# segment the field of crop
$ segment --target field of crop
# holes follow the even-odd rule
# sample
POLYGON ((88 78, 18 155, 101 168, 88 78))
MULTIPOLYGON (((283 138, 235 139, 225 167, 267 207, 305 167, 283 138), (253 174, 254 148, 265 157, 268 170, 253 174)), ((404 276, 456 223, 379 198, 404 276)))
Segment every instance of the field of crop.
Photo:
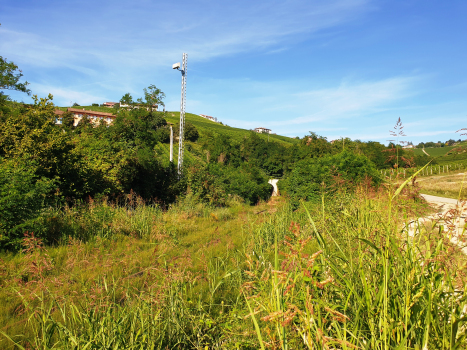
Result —
POLYGON ((405 222, 427 211, 424 204, 402 194, 393 198, 393 188, 378 191, 360 189, 354 194, 342 193, 335 199, 323 197, 321 203, 307 203, 294 212, 286 200, 280 198, 249 207, 234 199, 224 208, 216 208, 193 202, 190 196, 164 211, 129 195, 125 205, 118 205, 102 200, 44 214, 44 222, 63 233, 61 241, 54 246, 45 247, 31 233, 24 238, 22 253, 1 253, 0 261, 0 348, 52 349, 119 348, 124 349, 382 349, 461 349, 467 347, 464 311, 466 306, 466 258, 437 231, 421 231, 411 238, 402 229, 405 222))
POLYGON ((451 198, 456 199, 463 199, 467 198, 467 178, 465 173, 453 173, 443 176, 430 176, 419 179, 419 184, 421 193, 429 194, 438 196, 451 198))
MULTIPOLYGON (((230 136, 232 139, 240 141, 251 132, 248 130, 237 128, 232 127, 213 122, 194 114, 186 113, 186 120, 196 126, 197 129, 202 132, 207 131, 224 134, 230 136)), ((279 135, 258 134, 261 138, 289 145, 299 142, 299 140, 279 135)), ((166 120, 174 124, 179 122, 180 114, 179 112, 166 112, 166 120)))
MULTIPOLYGON (((236 128, 220 124, 206 119, 194 114, 186 113, 186 120, 194 125, 200 132, 204 132, 208 131, 216 133, 221 133, 229 136, 234 140, 241 140, 248 135, 250 131, 245 129, 236 128)), ((285 145, 291 145, 300 141, 299 140, 279 135, 258 134, 261 138, 281 143, 285 145)), ((169 122, 175 124, 179 122, 180 114, 179 112, 166 112, 165 119, 169 122)), ((87 110, 98 111, 111 113, 115 110, 107 107, 93 106, 81 106, 75 108, 84 108, 87 110)), ((67 107, 56 107, 61 110, 66 111, 67 107)))
MULTIPOLYGON (((113 108, 98 106, 75 106, 77 107, 72 107, 70 108, 83 109, 88 110, 102 112, 111 113, 115 112, 113 108)), ((55 107, 58 109, 63 110, 61 111, 66 111, 68 107, 55 107)))
MULTIPOLYGON (((425 152, 429 154, 432 157, 437 157, 444 156, 446 153, 455 148, 459 146, 446 146, 444 147, 437 147, 425 148, 425 152)), ((420 148, 414 148, 414 153, 418 155, 422 155, 424 154, 422 149, 420 148)))

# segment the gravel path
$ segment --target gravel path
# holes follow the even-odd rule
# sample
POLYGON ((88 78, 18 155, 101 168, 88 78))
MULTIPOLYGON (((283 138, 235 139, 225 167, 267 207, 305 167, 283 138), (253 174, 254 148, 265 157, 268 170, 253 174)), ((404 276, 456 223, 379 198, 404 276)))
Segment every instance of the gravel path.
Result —
POLYGON ((423 194, 421 196, 432 206, 438 211, 437 213, 414 221, 409 224, 409 235, 413 237, 418 230, 424 226, 433 226, 434 224, 443 225, 444 231, 446 235, 452 243, 456 245, 461 249, 463 253, 467 255, 467 236, 465 228, 467 212, 467 203, 459 202, 454 199, 423 194))

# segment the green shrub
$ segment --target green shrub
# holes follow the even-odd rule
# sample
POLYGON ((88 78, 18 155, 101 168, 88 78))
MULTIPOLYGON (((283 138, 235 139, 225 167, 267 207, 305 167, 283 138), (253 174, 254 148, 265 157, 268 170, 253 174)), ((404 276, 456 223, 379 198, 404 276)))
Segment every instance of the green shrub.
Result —
MULTIPOLYGON (((195 142, 197 141, 199 137, 199 133, 196 127, 191 123, 187 121, 184 126, 184 139, 190 141, 195 142)), ((179 131, 180 127, 179 123, 177 123, 174 128, 174 135, 179 135, 179 131)))
POLYGON ((35 172, 35 164, 31 162, 18 163, 18 162, 11 160, 0 159, 0 248, 17 248, 21 241, 25 232, 34 228, 34 223, 38 218, 40 211, 47 205, 47 196, 53 189, 55 184, 54 180, 43 177, 38 177, 35 172))
POLYGON ((155 135, 156 141, 160 143, 169 143, 170 141, 170 133, 169 129, 165 128, 160 128, 156 131, 155 135))
POLYGON ((289 175, 278 183, 280 191, 290 197, 296 206, 300 199, 309 200, 315 200, 319 198, 323 192, 332 194, 338 190, 350 189, 367 179, 370 179, 372 185, 376 185, 380 183, 380 179, 379 174, 374 164, 365 156, 361 155, 357 155, 349 151, 344 151, 339 154, 317 158, 307 159, 297 162, 294 168, 289 175))
POLYGON ((215 205, 224 205, 228 197, 237 196, 254 205, 260 200, 265 200, 271 196, 272 188, 267 182, 267 177, 257 168, 248 164, 238 168, 227 166, 220 164, 209 164, 203 167, 193 167, 189 169, 187 176, 188 189, 198 200, 215 205))

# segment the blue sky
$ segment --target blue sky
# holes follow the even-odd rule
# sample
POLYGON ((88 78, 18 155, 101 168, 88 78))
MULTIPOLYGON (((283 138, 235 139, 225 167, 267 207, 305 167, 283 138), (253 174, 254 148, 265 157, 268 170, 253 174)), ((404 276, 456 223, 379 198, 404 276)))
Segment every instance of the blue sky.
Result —
MULTIPOLYGON (((188 52, 187 93, 187 112, 211 115, 229 125, 243 128, 268 127, 278 134, 301 137, 311 131, 332 139, 343 137, 384 142, 389 139, 389 131, 400 117, 405 128, 407 142, 436 141, 461 137, 454 131, 467 126, 467 0, 390 0, 386 1, 354 0, 213 1, 209 0, 175 1, 136 0, 132 1, 0 0, 0 55, 20 65, 33 93, 43 97, 52 92, 56 105, 67 106, 72 101, 82 105, 118 100, 128 91, 136 98, 142 96, 143 88, 154 84, 165 92, 167 110, 178 110, 180 97, 180 73, 171 69, 171 64, 180 61, 183 52, 188 52)), ((17 93, 10 93, 14 99, 28 102, 30 97, 17 93)))

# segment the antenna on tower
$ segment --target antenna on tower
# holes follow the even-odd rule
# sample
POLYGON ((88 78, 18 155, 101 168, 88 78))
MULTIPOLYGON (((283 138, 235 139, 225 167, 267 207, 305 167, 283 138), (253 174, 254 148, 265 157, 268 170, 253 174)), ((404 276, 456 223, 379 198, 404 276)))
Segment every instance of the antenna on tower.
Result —
POLYGON ((184 139, 185 112, 186 104, 186 82, 187 60, 187 54, 183 53, 182 67, 180 70, 180 63, 173 64, 172 68, 180 71, 182 75, 181 90, 180 120, 179 135, 178 170, 178 175, 181 179, 183 168, 183 159, 184 147, 183 143, 184 139))

